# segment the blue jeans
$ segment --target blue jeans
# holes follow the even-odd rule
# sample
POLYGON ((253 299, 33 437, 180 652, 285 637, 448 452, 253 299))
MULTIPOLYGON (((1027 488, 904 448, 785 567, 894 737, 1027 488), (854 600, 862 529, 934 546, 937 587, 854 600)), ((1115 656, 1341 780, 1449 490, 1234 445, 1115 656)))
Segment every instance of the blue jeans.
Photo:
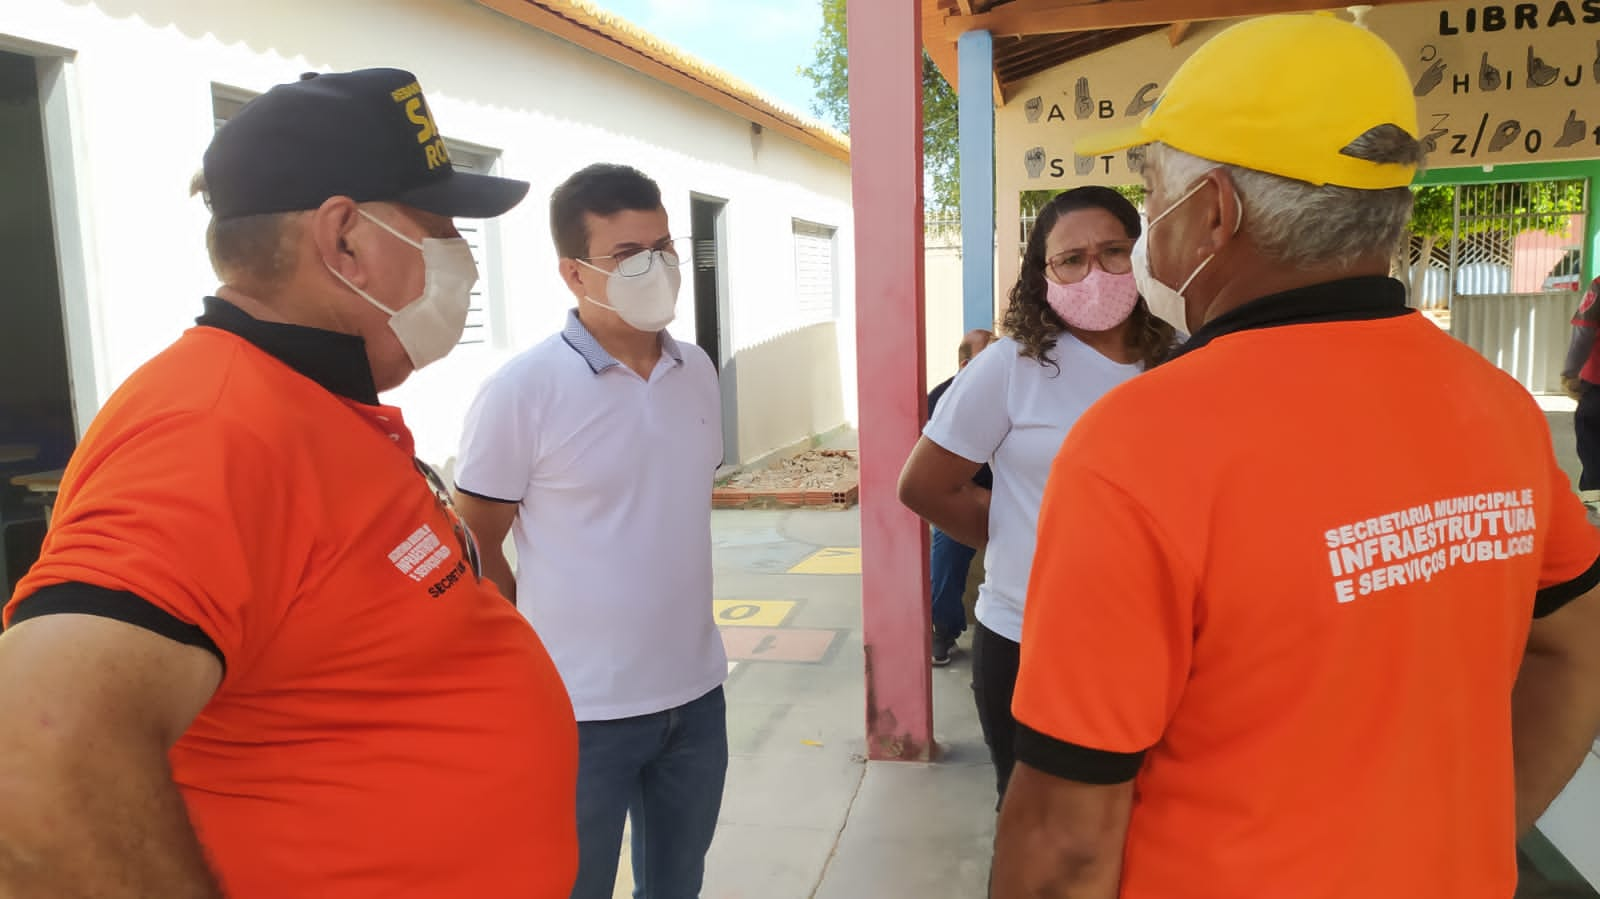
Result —
POLYGON ((571 899, 611 899, 615 885, 625 818, 631 818, 634 899, 697 899, 702 886, 706 856, 717 825, 728 761, 725 695, 721 687, 679 708, 621 720, 579 722, 579 768, 577 806, 580 865, 571 899))
POLYGON ((1600 489, 1600 386, 1585 383, 1574 417, 1577 454, 1581 463, 1579 489, 1583 491, 1600 489))
POLYGON ((958 638, 968 627, 963 599, 970 566, 977 551, 957 541, 937 528, 933 528, 930 554, 932 610, 932 623, 936 632, 950 639, 958 638))

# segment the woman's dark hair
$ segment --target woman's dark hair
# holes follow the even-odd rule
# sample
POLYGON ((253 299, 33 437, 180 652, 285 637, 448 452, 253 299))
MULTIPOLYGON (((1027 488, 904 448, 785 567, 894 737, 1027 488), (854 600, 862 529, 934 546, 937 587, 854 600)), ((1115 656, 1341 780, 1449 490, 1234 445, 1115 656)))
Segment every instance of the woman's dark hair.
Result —
MULTIPOLYGON (((1123 225, 1129 239, 1137 239, 1141 232, 1139 213, 1130 201, 1112 189, 1099 186, 1086 186, 1064 192, 1051 199, 1039 212, 1029 237, 1019 276, 1009 295, 1009 302, 1002 321, 1002 329, 1017 342, 1023 355, 1053 366, 1057 364, 1051 355, 1059 336, 1068 327, 1046 301, 1046 238, 1063 215, 1083 209, 1102 209, 1116 217, 1123 225)), ((1148 369, 1163 361, 1172 349, 1176 331, 1171 325, 1153 315, 1141 296, 1129 320, 1127 347, 1148 369)))

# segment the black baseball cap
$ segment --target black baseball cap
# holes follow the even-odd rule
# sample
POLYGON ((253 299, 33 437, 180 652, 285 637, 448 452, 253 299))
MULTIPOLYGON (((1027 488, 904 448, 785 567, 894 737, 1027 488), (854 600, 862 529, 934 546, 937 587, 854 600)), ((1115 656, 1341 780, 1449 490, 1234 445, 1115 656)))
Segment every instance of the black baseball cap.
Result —
POLYGON ((314 209, 333 196, 347 196, 358 202, 392 201, 448 217, 485 218, 503 214, 525 198, 528 182, 455 171, 415 75, 399 69, 377 68, 341 73, 308 73, 296 82, 278 85, 245 105, 216 132, 203 160, 208 205, 216 219, 314 209))

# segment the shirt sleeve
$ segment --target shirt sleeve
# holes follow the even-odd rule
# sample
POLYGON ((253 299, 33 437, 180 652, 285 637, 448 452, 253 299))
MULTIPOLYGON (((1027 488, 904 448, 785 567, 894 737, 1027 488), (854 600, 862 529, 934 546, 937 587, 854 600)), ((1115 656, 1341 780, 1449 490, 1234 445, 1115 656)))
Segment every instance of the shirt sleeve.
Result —
POLYGON ((702 348, 691 344, 693 354, 701 371, 700 377, 703 387, 705 404, 703 413, 712 433, 714 450, 711 460, 711 467, 714 471, 723 464, 726 451, 722 428, 722 410, 721 375, 716 365, 702 348))
POLYGON ((1016 358, 1015 348, 1008 343, 1003 346, 995 346, 977 356, 958 373, 940 398, 923 433, 929 440, 952 453, 975 463, 989 462, 1012 426, 1007 400, 1011 374, 1016 358))
POLYGON ((1020 667, 1013 707, 1019 726, 1017 758, 1054 776, 1089 783, 1119 783, 1134 778, 1144 752, 1160 740, 1187 684, 1192 656, 1196 580, 1184 564, 1164 548, 1173 544, 1150 513, 1117 485, 1073 460, 1072 439, 1053 467, 1041 510, 1035 558, 1026 601, 1020 667))
POLYGON ((953 376, 941 382, 929 391, 927 398, 927 409, 930 419, 936 413, 939 402, 955 378, 953 376))
POLYGON ((1535 618, 1545 616, 1600 585, 1600 532, 1590 523, 1587 508, 1572 491, 1569 477, 1556 460, 1552 448, 1549 458, 1551 501, 1550 524, 1542 558, 1539 588, 1534 609, 1535 618))
POLYGON ((308 563, 312 541, 294 513, 295 485, 281 477, 287 470, 280 453, 236 423, 210 413, 184 413, 142 424, 137 430, 88 441, 78 451, 68 471, 39 560, 18 587, 5 615, 8 624, 41 614, 69 612, 115 618, 196 645, 205 645, 161 624, 168 617, 202 632, 232 672, 248 662, 273 632, 308 563))
POLYGON ((481 499, 505 503, 519 503, 526 495, 536 455, 535 436, 527 423, 531 412, 516 379, 503 373, 485 383, 467 412, 455 472, 456 487, 463 492, 481 499))
POLYGON ((1594 346, 1597 330, 1592 324, 1575 323, 1572 330, 1572 335, 1562 371, 1562 377, 1577 377, 1591 356, 1594 346))
POLYGON ((1594 327, 1597 323, 1595 319, 1595 305, 1600 296, 1600 279, 1596 279, 1590 286, 1582 298, 1571 322, 1575 326, 1587 326, 1594 327))

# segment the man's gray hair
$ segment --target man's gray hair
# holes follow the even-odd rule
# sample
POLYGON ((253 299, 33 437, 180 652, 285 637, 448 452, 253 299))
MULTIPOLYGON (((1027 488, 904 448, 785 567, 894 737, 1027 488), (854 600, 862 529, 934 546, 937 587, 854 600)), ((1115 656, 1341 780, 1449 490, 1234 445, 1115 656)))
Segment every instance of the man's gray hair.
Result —
MULTIPOLYGON (((223 283, 245 291, 266 292, 280 287, 293 275, 294 249, 301 212, 254 215, 222 220, 213 217, 207 228, 206 243, 214 271, 223 283)), ((203 172, 194 174, 190 184, 190 195, 206 197, 207 187, 203 172)))
MULTIPOLYGON (((1222 168, 1237 188, 1244 208, 1242 230, 1265 257, 1275 262, 1315 269, 1337 269, 1358 258, 1392 254, 1405 232, 1412 211, 1413 195, 1408 187, 1367 190, 1328 185, 1321 186, 1237 166, 1221 164, 1158 143, 1148 146, 1144 159, 1154 185, 1174 199, 1212 169, 1222 168)), ((1344 149, 1343 154, 1373 162, 1420 165, 1424 154, 1419 142, 1397 126, 1383 125, 1364 134, 1344 149)))

